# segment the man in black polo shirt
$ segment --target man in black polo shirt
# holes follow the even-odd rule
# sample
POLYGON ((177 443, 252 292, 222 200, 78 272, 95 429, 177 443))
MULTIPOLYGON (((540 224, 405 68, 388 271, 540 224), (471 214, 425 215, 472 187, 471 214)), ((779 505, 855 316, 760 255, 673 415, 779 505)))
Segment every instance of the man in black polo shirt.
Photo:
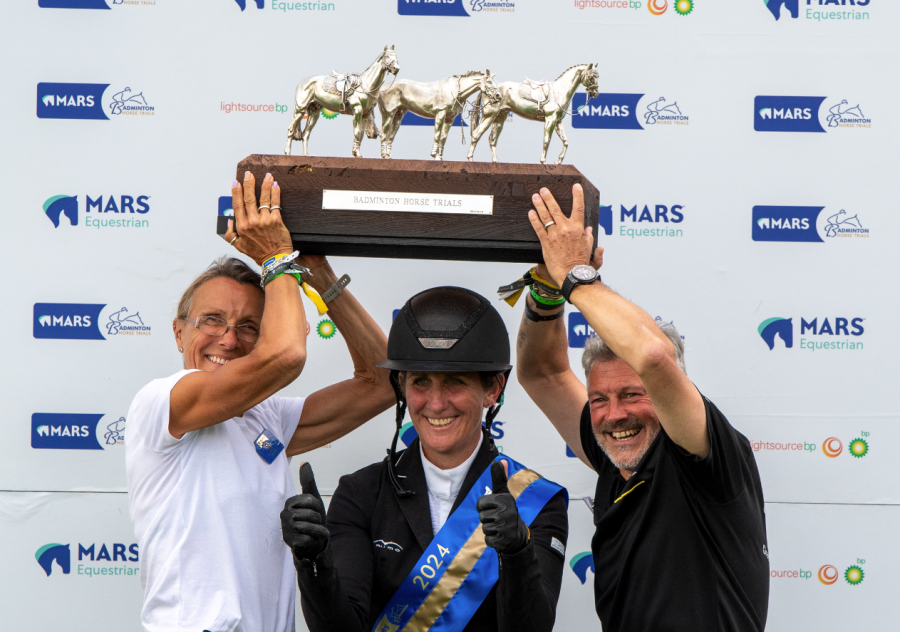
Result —
POLYGON ((681 631, 763 631, 767 616, 769 571, 763 496, 754 456, 748 440, 734 429, 712 402, 703 397, 684 372, 683 341, 671 325, 659 326, 647 313, 600 283, 596 270, 602 262, 602 248, 592 252, 592 234, 583 228, 583 194, 576 184, 571 219, 566 218, 547 189, 535 195, 529 217, 541 243, 546 263, 533 273, 539 280, 529 291, 518 338, 518 380, 577 456, 598 473, 594 505, 595 534, 593 541, 596 610, 606 632, 681 631), (583 361, 588 392, 569 366, 561 296, 577 307, 598 336, 587 343, 583 361))

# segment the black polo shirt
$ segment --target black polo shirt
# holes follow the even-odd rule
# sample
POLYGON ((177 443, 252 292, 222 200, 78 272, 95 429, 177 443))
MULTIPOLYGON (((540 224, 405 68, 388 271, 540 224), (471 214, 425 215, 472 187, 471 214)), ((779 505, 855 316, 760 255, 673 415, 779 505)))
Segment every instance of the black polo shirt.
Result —
POLYGON ((595 606, 605 632, 732 631, 763 631, 766 622, 769 587, 769 567, 763 495, 757 467, 749 441, 732 427, 716 406, 704 398, 711 451, 703 460, 678 447, 662 429, 627 482, 600 449, 592 430, 588 404, 581 417, 581 445, 599 476, 594 499, 594 521, 596 529, 592 544, 595 572, 595 606))

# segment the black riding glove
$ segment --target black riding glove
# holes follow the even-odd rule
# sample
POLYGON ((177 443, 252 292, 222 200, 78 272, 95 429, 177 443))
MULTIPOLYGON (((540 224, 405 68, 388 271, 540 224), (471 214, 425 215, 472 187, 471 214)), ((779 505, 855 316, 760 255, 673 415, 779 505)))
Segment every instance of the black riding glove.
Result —
POLYGON ((327 548, 330 536, 326 525, 326 516, 325 509, 316 485, 313 472, 309 463, 302 463, 299 475, 302 493, 287 500, 281 515, 283 540, 291 549, 296 560, 313 560, 327 548))
POLYGON ((492 493, 484 495, 478 500, 476 505, 483 528, 486 544, 496 549, 498 553, 509 554, 517 553, 525 547, 530 537, 530 531, 520 518, 515 500, 509 492, 507 482, 507 476, 502 462, 494 461, 491 465, 492 493))

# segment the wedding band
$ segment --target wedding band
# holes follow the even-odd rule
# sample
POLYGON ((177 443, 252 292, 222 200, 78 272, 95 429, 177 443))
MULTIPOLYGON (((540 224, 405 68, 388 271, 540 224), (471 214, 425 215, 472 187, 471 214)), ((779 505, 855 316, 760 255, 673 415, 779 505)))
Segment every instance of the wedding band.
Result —
POLYGON ((544 225, 545 230, 546 229, 549 229, 549 227, 555 225, 556 222, 552 220, 551 221, 544 225))
POLYGON ((274 206, 270 208, 270 211, 279 210, 280 212, 281 208, 280 206, 274 206))
POLYGON ((268 205, 258 206, 258 210, 267 209, 267 210, 271 210, 269 206, 268 205))
POLYGON ((236 240, 237 240, 239 236, 235 236, 229 243, 229 245, 233 245, 236 240))

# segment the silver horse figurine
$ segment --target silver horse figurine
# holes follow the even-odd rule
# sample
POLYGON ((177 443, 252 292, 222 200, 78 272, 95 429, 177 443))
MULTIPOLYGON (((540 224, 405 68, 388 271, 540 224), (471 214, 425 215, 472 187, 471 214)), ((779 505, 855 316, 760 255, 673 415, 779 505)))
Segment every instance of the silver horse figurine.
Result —
POLYGON ((471 142, 467 157, 471 162, 478 142, 487 129, 491 126, 490 145, 493 162, 498 162, 496 145, 509 111, 524 118, 544 122, 543 148, 540 163, 545 163, 548 148, 554 129, 564 145, 555 164, 562 164, 568 145, 563 125, 563 118, 568 112, 571 100, 579 84, 584 86, 590 98, 595 98, 599 93, 596 64, 580 64, 565 70, 555 81, 534 82, 527 79, 523 83, 507 82, 499 84, 500 103, 486 103, 482 110, 480 95, 476 100, 471 123, 474 129, 471 133, 471 142))
POLYGON ((430 156, 441 161, 446 140, 455 118, 463 112, 468 97, 479 91, 486 96, 488 102, 497 104, 500 100, 499 91, 493 75, 487 70, 483 72, 474 71, 428 83, 406 80, 398 80, 378 94, 378 104, 382 119, 381 146, 381 158, 391 158, 392 143, 399 129, 403 117, 408 110, 424 118, 434 119, 434 141, 430 156))
POLYGON ((285 154, 290 156, 292 140, 303 140, 303 156, 308 155, 308 139, 323 108, 340 114, 353 114, 354 140, 352 152, 353 157, 361 157, 360 146, 364 130, 369 138, 378 138, 373 115, 379 91, 388 72, 396 76, 399 71, 399 66, 393 46, 385 46, 384 50, 368 69, 359 74, 316 76, 305 79, 296 87, 293 119, 289 127, 285 154), (302 128, 303 115, 307 116, 306 127, 302 128))

